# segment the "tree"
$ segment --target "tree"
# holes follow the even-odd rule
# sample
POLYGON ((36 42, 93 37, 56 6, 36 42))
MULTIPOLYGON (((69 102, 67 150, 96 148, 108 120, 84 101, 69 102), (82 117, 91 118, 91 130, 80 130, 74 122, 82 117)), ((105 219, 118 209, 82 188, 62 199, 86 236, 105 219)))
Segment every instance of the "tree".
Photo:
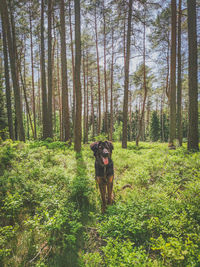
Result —
MULTIPOLYGON (((20 91, 19 82, 17 74, 17 70, 16 53, 17 49, 16 48, 15 35, 14 28, 12 28, 12 35, 11 32, 11 27, 9 19, 7 3, 6 0, 2 0, 0 3, 0 6, 2 19, 6 29, 6 34, 8 46, 10 62, 13 86, 14 90, 15 108, 17 123, 17 131, 19 138, 20 141, 25 141, 25 135, 23 122, 22 111, 21 96, 20 91)), ((12 16, 12 27, 14 27, 14 22, 12 16)))
POLYGON ((127 148, 127 129, 128 111, 128 98, 129 80, 129 71, 130 53, 130 46, 131 32, 131 28, 132 10, 132 6, 133 0, 129 0, 129 4, 128 21, 127 36, 126 49, 125 68, 125 73, 124 88, 124 92, 123 111, 123 131, 122 144, 122 148, 127 148))
POLYGON ((4 24, 4 20, 2 18, 2 25, 3 41, 3 45, 4 63, 5 83, 6 89, 6 99, 7 115, 7 119, 8 123, 9 135, 10 139, 14 139, 13 123, 12 114, 11 96, 10 79, 9 68, 8 59, 7 42, 6 33, 6 29, 4 24))
POLYGON ((6 116, 4 103, 5 101, 4 102, 3 88, 2 77, 0 72, 0 138, 5 139, 5 129, 7 125, 6 116))
POLYGON ((47 98, 46 85, 46 81, 45 62, 45 52, 44 33, 44 0, 41 0, 41 61, 41 78, 42 96, 42 113, 43 131, 43 139, 45 139, 49 136, 48 129, 48 122, 47 103, 47 98))
POLYGON ((181 71, 182 73, 181 67, 182 69, 181 62, 181 28, 182 6, 182 0, 179 0, 178 19, 178 44, 177 57, 178 61, 177 82, 177 139, 178 137, 179 146, 182 146, 182 88, 181 71))
POLYGON ((171 12, 172 10, 171 19, 171 55, 170 76, 170 95, 169 99, 170 103, 170 123, 169 142, 169 148, 175 148, 174 144, 174 140, 176 136, 176 0, 171 0, 171 12))
POLYGON ((169 138, 169 148, 175 148, 174 144, 174 140, 176 137, 176 0, 171 0, 171 8, 172 12, 171 25, 171 57, 170 76, 171 74, 170 81, 170 99, 169 97, 170 105, 170 119, 169 138))
POLYGON ((143 123, 145 109, 145 105, 147 96, 147 89, 146 72, 146 7, 144 7, 145 9, 144 13, 143 32, 143 80, 144 96, 143 100, 141 116, 140 115, 138 131, 136 138, 136 146, 138 146, 140 137, 141 135, 143 123))
POLYGON ((188 145, 187 143, 188 150, 199 150, 199 146, 198 141, 199 143, 198 130, 198 91, 197 64, 197 36, 196 15, 196 1, 194 0, 187 0, 188 16, 188 37, 189 59, 189 104, 188 117, 189 121, 188 136, 188 145))
POLYGON ((32 78, 32 102, 33 112, 34 128, 34 137, 36 140, 37 136, 36 121, 36 117, 35 100, 35 89, 34 72, 34 68, 33 51, 33 41, 32 24, 32 11, 33 7, 34 6, 30 7, 29 13, 30 29, 30 36, 31 52, 31 62, 32 78))
POLYGON ((82 101, 81 88, 80 77, 81 57, 81 40, 80 21, 80 0, 74 0, 75 8, 75 82, 76 100, 75 127, 75 128, 74 150, 79 153, 81 149, 82 129, 81 123, 82 111, 82 101))
POLYGON ((65 141, 69 140, 70 136, 70 130, 69 113, 68 94, 68 86, 67 69, 66 50, 66 42, 65 25, 64 0, 60 0, 60 22, 61 28, 60 32, 61 38, 61 59, 62 79, 62 126, 63 132, 62 137, 63 135, 63 141, 65 141))
POLYGON ((52 0, 48 0, 48 136, 52 138, 53 137, 53 133, 52 116, 52 77, 53 79, 52 70, 52 8, 53 10, 52 4, 52 0))

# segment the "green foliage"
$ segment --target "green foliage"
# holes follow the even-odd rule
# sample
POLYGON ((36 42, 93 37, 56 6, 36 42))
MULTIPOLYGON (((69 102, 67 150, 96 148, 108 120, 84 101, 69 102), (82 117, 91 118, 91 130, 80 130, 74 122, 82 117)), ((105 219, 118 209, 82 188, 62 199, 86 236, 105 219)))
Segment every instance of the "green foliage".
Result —
POLYGON ((159 140, 160 134, 159 123, 159 119, 156 111, 153 111, 151 119, 150 128, 150 136, 152 141, 154 141, 154 142, 159 140))
POLYGON ((200 262, 200 213, 199 209, 200 199, 200 153, 188 153, 185 147, 172 151, 168 149, 167 144, 153 143, 142 143, 137 148, 134 143, 129 142, 127 150, 122 149, 119 142, 114 143, 113 157, 115 170, 114 190, 115 204, 109 207, 103 216, 100 212, 101 200, 95 184, 94 173, 94 159, 93 154, 88 145, 84 145, 81 153, 75 153, 66 143, 41 141, 27 143, 6 141, 0 145, 1 169, 0 184, 1 188, 0 197, 0 266, 15 266, 17 256, 17 264, 22 266, 29 263, 35 266, 158 266, 199 266, 200 262), (127 188, 121 189, 128 184, 127 188))

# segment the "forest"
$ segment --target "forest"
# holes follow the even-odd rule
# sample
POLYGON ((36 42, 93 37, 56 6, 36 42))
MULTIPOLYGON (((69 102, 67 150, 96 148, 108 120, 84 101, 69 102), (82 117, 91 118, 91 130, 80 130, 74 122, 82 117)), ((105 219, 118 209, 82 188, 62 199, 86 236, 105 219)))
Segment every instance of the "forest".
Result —
POLYGON ((0 0, 0 266, 111 266, 200 266, 200 157, 199 146, 200 124, 200 100, 199 95, 200 73, 200 0, 195 0, 23 0, 0 0), (100 194, 95 181, 94 157, 90 147, 91 142, 109 140, 114 146, 112 158, 114 163, 114 202, 102 215, 100 194))

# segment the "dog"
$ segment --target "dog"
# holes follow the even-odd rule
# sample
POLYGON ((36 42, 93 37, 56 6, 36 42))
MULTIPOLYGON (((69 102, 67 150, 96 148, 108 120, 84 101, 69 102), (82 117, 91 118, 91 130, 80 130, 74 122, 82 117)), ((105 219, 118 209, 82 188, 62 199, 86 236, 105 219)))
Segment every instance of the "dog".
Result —
POLYGON ((93 152, 96 159, 95 162, 95 178, 97 183, 98 183, 102 201, 102 213, 104 213, 106 209, 106 204, 107 204, 111 205, 113 200, 112 197, 113 185, 114 175, 114 171, 113 162, 111 158, 112 154, 112 150, 114 149, 113 145, 110 141, 106 141, 102 142, 103 141, 99 141, 91 144, 90 147, 93 152), (106 192, 106 188, 107 190, 107 195, 106 192))

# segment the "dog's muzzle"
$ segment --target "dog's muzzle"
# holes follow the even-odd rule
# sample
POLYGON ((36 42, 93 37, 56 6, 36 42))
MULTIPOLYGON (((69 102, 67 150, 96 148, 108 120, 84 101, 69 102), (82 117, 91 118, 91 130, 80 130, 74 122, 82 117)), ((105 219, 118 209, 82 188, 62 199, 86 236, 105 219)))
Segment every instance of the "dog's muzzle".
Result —
POLYGON ((108 156, 109 158, 109 151, 105 148, 103 149, 102 158, 104 165, 108 165, 109 161, 108 156))

